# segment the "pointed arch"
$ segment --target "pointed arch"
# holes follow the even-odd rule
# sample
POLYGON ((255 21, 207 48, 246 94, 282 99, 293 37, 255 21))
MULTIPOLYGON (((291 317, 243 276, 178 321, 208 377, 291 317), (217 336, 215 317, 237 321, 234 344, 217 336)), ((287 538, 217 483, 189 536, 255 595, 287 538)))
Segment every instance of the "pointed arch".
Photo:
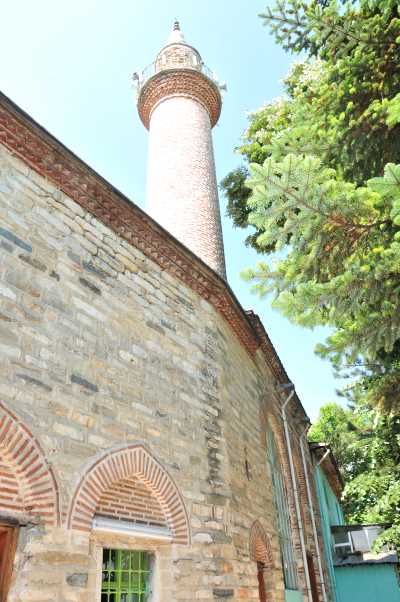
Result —
POLYGON ((273 560, 272 549, 269 536, 258 520, 255 520, 252 525, 250 530, 249 543, 250 559, 255 562, 262 563, 265 568, 271 568, 273 565, 273 560))
POLYGON ((17 516, 22 513, 40 519, 46 524, 55 526, 60 524, 59 492, 56 480, 52 469, 48 462, 40 445, 34 436, 18 417, 13 414, 0 400, 0 511, 17 516))
POLYGON ((138 479, 148 488, 163 510, 167 525, 172 531, 174 543, 190 543, 190 532, 187 514, 182 497, 173 479, 155 458, 140 444, 133 444, 124 447, 107 451, 87 467, 76 487, 72 497, 67 518, 67 527, 73 529, 87 531, 91 530, 94 515, 106 492, 110 490, 113 486, 127 480, 138 479))

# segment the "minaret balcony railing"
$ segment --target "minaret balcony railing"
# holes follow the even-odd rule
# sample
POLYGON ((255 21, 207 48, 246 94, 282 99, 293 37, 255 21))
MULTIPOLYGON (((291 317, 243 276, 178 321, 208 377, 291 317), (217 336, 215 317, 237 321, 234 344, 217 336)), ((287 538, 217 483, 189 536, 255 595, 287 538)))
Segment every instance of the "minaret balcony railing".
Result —
POLYGON ((137 89, 138 94, 148 80, 157 74, 161 72, 174 71, 178 69, 188 69, 199 72, 207 77, 220 89, 224 89, 224 84, 221 85, 215 72, 214 72, 202 62, 201 63, 193 64, 187 61, 171 61, 166 64, 162 64, 158 61, 155 61, 140 72, 135 72, 132 79, 137 89))

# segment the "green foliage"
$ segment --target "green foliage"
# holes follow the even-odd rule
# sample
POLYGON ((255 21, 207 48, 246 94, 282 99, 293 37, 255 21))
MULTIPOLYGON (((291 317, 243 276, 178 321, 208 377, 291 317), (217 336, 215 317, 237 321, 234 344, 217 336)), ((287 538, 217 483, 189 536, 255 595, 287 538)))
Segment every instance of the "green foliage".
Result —
POLYGON ((386 122, 390 129, 394 127, 400 123, 400 94, 398 94, 388 102, 387 109, 387 117, 386 122))
MULTIPOLYGON (((269 105, 257 112, 251 114, 251 122, 249 128, 244 137, 244 145, 237 150, 248 158, 248 163, 256 162, 262 164, 270 154, 270 146, 274 137, 287 122, 285 114, 285 103, 278 104, 282 109, 282 115, 277 111, 275 106, 269 105)), ((248 167, 242 166, 229 173, 221 182, 220 186, 227 199, 227 214, 233 221, 235 227, 246 228, 250 225, 248 220, 250 209, 247 204, 251 191, 245 183, 249 175, 248 167)), ((265 252, 265 249, 259 246, 257 241, 258 235, 264 230, 255 228, 253 232, 246 237, 246 245, 252 246, 257 252, 265 252)), ((272 246, 267 252, 275 251, 272 246)))
POLYGON ((262 296, 272 292, 275 297, 273 304, 291 320, 304 326, 331 325, 336 329, 324 345, 319 345, 319 353, 331 356, 334 362, 356 360, 359 354, 374 361, 381 348, 390 353, 400 334, 400 166, 387 165, 384 177, 371 179, 364 188, 337 178, 335 171, 322 165, 320 160, 309 156, 303 158, 288 154, 281 162, 268 157, 262 166, 250 164, 251 178, 246 182, 253 192, 247 205, 252 209, 248 219, 264 232, 257 237, 260 247, 274 245, 277 250, 285 250, 284 257, 271 266, 264 262, 246 272, 246 277, 255 283, 252 288, 262 296))
POLYGON ((393 0, 364 0, 354 3, 279 0, 261 16, 279 43, 290 52, 306 54, 306 60, 295 65, 285 82, 285 97, 270 103, 250 115, 250 123, 239 151, 246 163, 237 172, 233 187, 231 174, 221 183, 228 196, 228 212, 236 226, 253 228, 246 242, 264 254, 279 252, 274 261, 262 262, 245 274, 260 295, 273 294, 275 306, 293 322, 312 328, 319 325, 331 326, 334 332, 316 351, 329 357, 337 368, 354 364, 360 378, 348 393, 350 397, 363 392, 369 402, 389 411, 400 407, 400 167, 397 163, 400 156, 400 19, 398 3, 393 0), (245 180, 247 170, 251 177, 245 180))
POLYGON ((366 443, 366 438, 359 438, 359 432, 363 432, 367 433, 370 426, 370 418, 365 415, 356 415, 348 409, 345 409, 335 403, 328 403, 321 407, 318 419, 311 427, 308 437, 310 441, 325 443, 329 445, 338 464, 343 480, 346 482, 354 478, 367 469, 369 464, 369 455, 366 443))
POLYGON ((247 162, 262 163, 273 151, 316 154, 327 166, 335 168, 343 177, 359 184, 373 176, 382 174, 384 165, 390 161, 395 161, 400 152, 400 65, 398 59, 400 36, 400 21, 397 2, 386 0, 374 0, 340 6, 330 1, 324 6, 316 2, 299 2, 295 0, 280 0, 262 16, 265 24, 269 26, 279 43, 292 52, 306 51, 309 57, 304 63, 295 64, 284 84, 285 97, 269 103, 249 116, 250 124, 244 136, 244 144, 237 149, 247 162))
MULTIPOLYGON (((227 199, 227 213, 233 220, 237 227, 247 228, 250 209, 246 203, 250 195, 251 190, 247 187, 246 182, 250 172, 244 167, 240 167, 231 172, 222 180, 221 185, 227 199)), ((247 235, 245 242, 246 246, 251 246, 258 251, 264 251, 257 245, 257 240, 258 232, 247 235)))
POLYGON ((306 63, 306 71, 312 63, 311 57, 316 57, 321 63, 319 73, 315 73, 312 82, 306 81, 295 70, 287 85, 287 91, 292 105, 291 122, 298 123, 298 104, 308 113, 307 122, 317 134, 322 146, 322 154, 318 154, 325 164, 334 167, 345 178, 360 183, 372 176, 381 174, 386 163, 397 159, 400 150, 399 127, 393 100, 400 91, 400 67, 398 59, 400 36, 400 18, 397 0, 362 0, 356 3, 345 3, 341 6, 332 1, 323 6, 313 1, 279 0, 261 16, 274 35, 278 43, 291 52, 306 52, 310 58, 306 63), (391 127, 386 124, 389 118, 391 127))
POLYGON ((358 401, 353 409, 345 409, 336 404, 327 404, 321 408, 319 418, 309 431, 309 441, 322 441, 330 445, 335 456, 345 484, 342 502, 348 523, 379 523, 393 525, 381 535, 376 544, 377 548, 388 542, 400 550, 400 415, 390 417, 382 415, 363 402, 358 401))

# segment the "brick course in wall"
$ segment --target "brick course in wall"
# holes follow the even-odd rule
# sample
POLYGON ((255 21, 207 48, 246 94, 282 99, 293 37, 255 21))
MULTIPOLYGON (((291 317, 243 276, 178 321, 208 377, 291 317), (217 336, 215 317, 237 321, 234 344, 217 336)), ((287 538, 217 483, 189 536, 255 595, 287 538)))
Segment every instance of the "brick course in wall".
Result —
POLYGON ((128 520, 137 523, 157 526, 168 527, 167 521, 161 506, 156 497, 148 487, 137 477, 129 477, 112 484, 101 496, 96 507, 95 514, 100 516, 128 520))
MULTIPOLYGON (((4 95, 0 92, 0 138, 3 145, 41 176, 50 181, 58 190, 66 195, 121 238, 140 251, 162 269, 208 301, 224 317, 243 345, 252 356, 261 348, 269 368, 278 382, 288 382, 288 376, 260 320, 252 311, 244 312, 226 282, 221 282, 220 278, 186 248, 181 246, 142 211, 75 156, 24 113, 4 95)), ((32 248, 20 239, 17 244, 31 252, 32 248)), ((13 240, 14 235, 6 231, 5 236, 10 236, 13 240)), ((296 402, 300 407, 302 402, 296 397, 296 402)))

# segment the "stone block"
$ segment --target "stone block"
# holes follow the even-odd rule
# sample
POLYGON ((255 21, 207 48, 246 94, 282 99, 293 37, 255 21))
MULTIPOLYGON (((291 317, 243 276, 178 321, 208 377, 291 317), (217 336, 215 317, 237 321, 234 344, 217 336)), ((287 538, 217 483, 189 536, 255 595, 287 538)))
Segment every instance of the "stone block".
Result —
POLYGON ((88 580, 88 574, 86 573, 72 573, 72 574, 66 576, 66 581, 69 585, 73 587, 77 587, 81 588, 86 587, 88 580))
POLYGON ((2 237, 9 241, 18 247, 28 252, 32 252, 32 247, 31 245, 20 238, 15 234, 9 230, 6 229, 2 227, 0 227, 0 237, 2 237))

